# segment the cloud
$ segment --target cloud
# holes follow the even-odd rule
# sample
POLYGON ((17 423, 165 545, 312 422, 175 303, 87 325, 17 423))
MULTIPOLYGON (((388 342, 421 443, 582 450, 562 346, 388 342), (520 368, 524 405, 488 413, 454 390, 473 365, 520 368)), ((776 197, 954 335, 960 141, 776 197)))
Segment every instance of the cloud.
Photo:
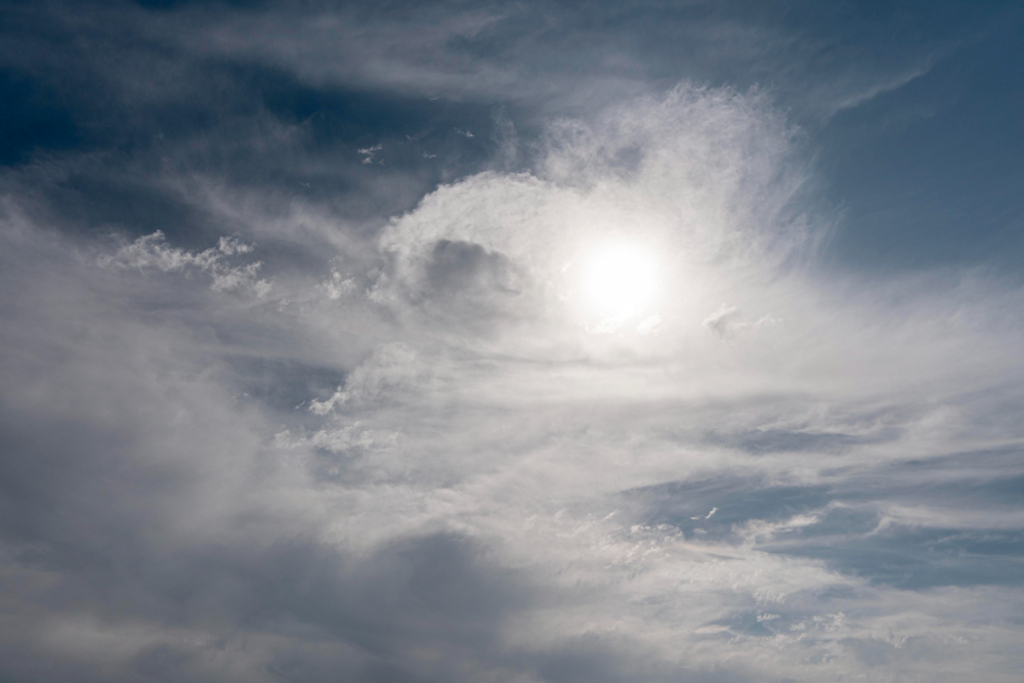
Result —
POLYGON ((326 415, 342 405, 350 403, 356 405, 370 404, 394 394, 396 389, 415 389, 430 373, 420 362, 415 351, 405 343, 395 342, 376 349, 371 357, 350 372, 343 388, 339 387, 337 391, 325 401, 312 400, 309 409, 317 415, 326 415))
MULTIPOLYGON (((96 259, 96 240, 37 207, 47 195, 8 192, 2 226, 0 399, 3 610, 0 667, 11 678, 65 680, 244 680, 645 681, 838 680, 855 677, 952 681, 983 671, 988 681, 1014 680, 1020 669, 1019 499, 1021 291, 977 272, 888 278, 826 270, 815 257, 831 222, 816 201, 804 137, 763 92, 684 84, 576 119, 557 119, 536 142, 532 157, 445 181, 407 208, 367 219, 344 201, 309 199, 210 172, 161 176, 203 220, 208 249, 190 250, 137 217, 143 235, 96 259), (598 335, 577 302, 581 252, 593 242, 622 237, 646 241, 665 261, 662 304, 609 334, 598 335), (206 277, 214 290, 253 292, 254 298, 199 292, 188 275, 206 277)), ((254 50, 260 35, 281 38, 267 49, 283 61, 302 31, 357 31, 336 21, 310 29, 304 16, 277 33, 265 17, 246 15, 263 33, 241 42, 237 28, 200 32, 214 53, 254 50)), ((423 44, 441 45, 485 31, 497 20, 483 14, 474 22, 425 30, 423 44)), ((311 82, 345 67, 305 58, 311 82)), ((456 62, 439 64, 449 86, 467 78, 456 62)), ((384 30, 376 55, 382 59, 397 39, 384 30)), ((339 39, 315 49, 350 49, 339 39)))
MULTIPOLYGON (((665 97, 645 99, 628 108, 613 109, 592 125, 568 121, 557 122, 550 133, 536 173, 482 173, 441 188, 427 196, 416 209, 392 221, 380 241, 389 263, 371 292, 374 300, 447 315, 452 320, 491 321, 552 324, 553 317, 569 320, 579 316, 574 290, 584 246, 632 233, 640 234, 664 257, 667 295, 679 312, 722 285, 722 272, 745 270, 750 278, 775 272, 775 265, 813 251, 816 236, 807 229, 805 206, 798 202, 806 172, 795 152, 794 135, 762 95, 708 90, 686 85, 670 91, 665 97)), ((656 313, 662 334, 687 322, 656 313)), ((654 326, 642 324, 649 315, 631 322, 644 335, 654 326)))
POLYGON ((722 304, 717 311, 706 318, 701 324, 714 332, 720 336, 725 336, 726 332, 730 325, 730 323, 735 317, 738 310, 734 307, 722 304))
MULTIPOLYGON (((383 144, 378 144, 373 146, 357 150, 357 153, 363 156, 361 164, 370 164, 374 163, 375 155, 383 149, 383 144)), ((382 161, 378 163, 384 163, 382 161)))
POLYGON ((326 280, 319 286, 328 299, 334 301, 352 293, 356 289, 356 284, 354 278, 345 278, 343 274, 336 270, 332 270, 330 278, 326 280))
POLYGON ((115 254, 100 257, 98 262, 101 267, 144 271, 151 268, 164 272, 185 272, 194 269, 208 273, 212 278, 211 288, 215 291, 232 291, 249 288, 257 297, 265 297, 270 290, 271 282, 262 279, 256 280, 256 274, 263 263, 255 262, 240 266, 228 266, 224 259, 237 255, 250 253, 254 248, 231 237, 220 237, 217 247, 198 252, 191 252, 167 246, 164 232, 157 231, 120 248, 115 254))
MULTIPOLYGON (((937 626, 959 598, 935 593, 919 619, 903 612, 922 607, 914 586, 899 580, 900 565, 856 563, 855 552, 868 552, 890 495, 879 488, 891 463, 940 457, 980 434, 954 426, 974 399, 962 393, 964 385, 996 387, 1011 362, 1016 323, 995 334, 983 313, 949 337, 952 311, 1007 310, 1019 293, 969 285, 936 289, 926 282, 862 282, 859 295, 825 283, 813 268, 793 268, 794 255, 814 251, 816 236, 801 209, 799 164, 789 167, 786 129, 753 97, 683 87, 664 98, 613 111, 597 130, 567 121, 552 134, 550 151, 534 174, 482 174, 435 191, 413 211, 392 221, 379 242, 386 263, 371 298, 415 331, 403 341, 431 368, 429 401, 423 399, 427 379, 373 384, 372 396, 403 402, 398 413, 353 409, 349 419, 400 429, 400 448, 359 465, 373 480, 403 482, 382 506, 404 510, 388 524, 453 524, 464 532, 494 539, 506 562, 526 564, 565 594, 569 605, 517 615, 506 635, 522 651, 570 651, 584 641, 620 643, 670 667, 690 667, 696 678, 726 658, 776 678, 865 674, 880 663, 932 678, 960 674, 933 668, 920 657, 948 656, 952 632, 937 626), (691 279, 677 282, 668 344, 651 348, 623 339, 602 347, 571 312, 572 279, 563 276, 578 235, 614 234, 620 223, 667 241, 675 268, 691 279), (733 489, 703 496, 683 484, 667 497, 683 509, 660 517, 652 488, 723 472, 742 472, 733 489), (452 315, 462 295, 482 307, 502 335, 477 342, 465 324, 481 314, 452 315), (747 324, 728 306, 708 319, 706 300, 721 293, 760 313, 747 324), (728 350, 705 342, 697 333, 709 326, 735 338, 728 350), (962 355, 963 344, 990 344, 989 368, 962 355), (721 125, 712 156, 690 134, 721 125), (626 514, 610 515, 614 497, 635 486, 626 514), (737 169, 716 167, 735 150, 737 169), (898 292, 902 300, 879 303, 882 292, 898 292), (514 309, 499 303, 511 291, 517 291, 514 309), (519 273, 516 287, 501 286, 510 272, 519 273), (753 219, 760 201, 776 208, 753 219), (687 310, 684 293, 702 303, 687 310), (746 135, 769 135, 751 146, 746 135), (776 619, 754 619, 769 608, 776 619), (738 335, 757 326, 764 335, 738 335), (684 188, 662 197, 663 187, 684 188)), ((985 637, 1007 644, 1013 627, 996 619, 985 637)), ((990 589, 948 575, 943 580, 979 597, 990 589)), ((915 518, 942 529, 950 523, 932 509, 915 518)), ((999 419, 998 438, 1017 439, 1011 423, 999 419)), ((620 666, 637 670, 626 654, 615 654, 620 666)), ((986 525, 1000 518, 985 510, 986 525)))
MULTIPOLYGON (((626 98, 648 94, 672 79, 745 87, 767 81, 802 115, 819 122, 903 86, 924 74, 958 45, 946 35, 904 35, 904 41, 888 41, 884 26, 846 8, 753 15, 740 3, 724 3, 717 12, 704 12, 706 3, 695 2, 670 10, 643 3, 589 7, 584 17, 577 8, 529 3, 513 7, 484 2, 457 8, 434 4, 396 6, 385 11, 355 10, 345 7, 267 7, 225 17, 196 6, 163 13, 152 33, 182 52, 205 60, 222 59, 266 65, 295 74, 303 82, 319 88, 335 86, 368 87, 456 101, 521 103, 550 112, 580 116, 626 98), (191 31, 169 31, 165 26, 192 27, 191 31)), ((472 134, 465 126, 453 126, 460 135, 472 134)))

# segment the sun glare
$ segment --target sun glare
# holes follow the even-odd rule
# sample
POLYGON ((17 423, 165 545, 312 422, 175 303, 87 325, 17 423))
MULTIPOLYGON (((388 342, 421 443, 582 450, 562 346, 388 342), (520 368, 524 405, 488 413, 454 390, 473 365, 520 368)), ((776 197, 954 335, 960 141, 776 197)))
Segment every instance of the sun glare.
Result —
POLYGON ((605 321, 623 321, 636 315, 650 312, 656 302, 658 291, 658 261, 649 250, 638 244, 617 242, 605 245, 593 251, 584 262, 580 274, 581 301, 588 315, 597 317, 605 321))

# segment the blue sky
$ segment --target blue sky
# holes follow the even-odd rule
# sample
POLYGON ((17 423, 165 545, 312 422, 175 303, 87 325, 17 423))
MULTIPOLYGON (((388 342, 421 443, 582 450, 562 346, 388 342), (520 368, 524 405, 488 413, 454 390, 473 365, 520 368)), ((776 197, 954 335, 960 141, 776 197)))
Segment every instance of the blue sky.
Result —
POLYGON ((690 2, 621 3, 44 2, 0 4, 0 605, 0 679, 14 681, 493 681, 497 682, 1020 681, 1024 606, 1024 366, 1022 56, 1020 3, 690 2))

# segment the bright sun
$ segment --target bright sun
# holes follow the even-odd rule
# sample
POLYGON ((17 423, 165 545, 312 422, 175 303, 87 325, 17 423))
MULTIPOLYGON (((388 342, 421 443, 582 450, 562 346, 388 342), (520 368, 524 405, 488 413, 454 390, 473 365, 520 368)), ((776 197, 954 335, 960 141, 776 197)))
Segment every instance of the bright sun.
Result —
POLYGON ((594 250, 582 264, 580 285, 581 301, 588 315, 597 317, 607 321, 623 321, 633 316, 648 312, 656 303, 659 282, 658 259, 643 245, 625 242, 617 242, 604 245, 594 250))

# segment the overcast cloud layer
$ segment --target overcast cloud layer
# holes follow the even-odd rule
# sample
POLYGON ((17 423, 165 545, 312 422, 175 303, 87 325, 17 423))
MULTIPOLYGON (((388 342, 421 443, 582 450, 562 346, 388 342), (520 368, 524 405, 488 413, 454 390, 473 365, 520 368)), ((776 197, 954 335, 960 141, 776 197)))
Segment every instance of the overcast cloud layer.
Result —
POLYGON ((1024 128, 1003 111, 1021 89, 1020 9, 1013 5, 690 3, 4 3, 0 55, 5 116, 0 176, 0 679, 7 681, 283 681, 563 683, 646 682, 1020 681, 1024 663, 1024 297, 1020 270, 1024 128), (590 305, 580 283, 595 247, 627 243, 651 253, 659 291, 644 309, 613 314, 590 305))

